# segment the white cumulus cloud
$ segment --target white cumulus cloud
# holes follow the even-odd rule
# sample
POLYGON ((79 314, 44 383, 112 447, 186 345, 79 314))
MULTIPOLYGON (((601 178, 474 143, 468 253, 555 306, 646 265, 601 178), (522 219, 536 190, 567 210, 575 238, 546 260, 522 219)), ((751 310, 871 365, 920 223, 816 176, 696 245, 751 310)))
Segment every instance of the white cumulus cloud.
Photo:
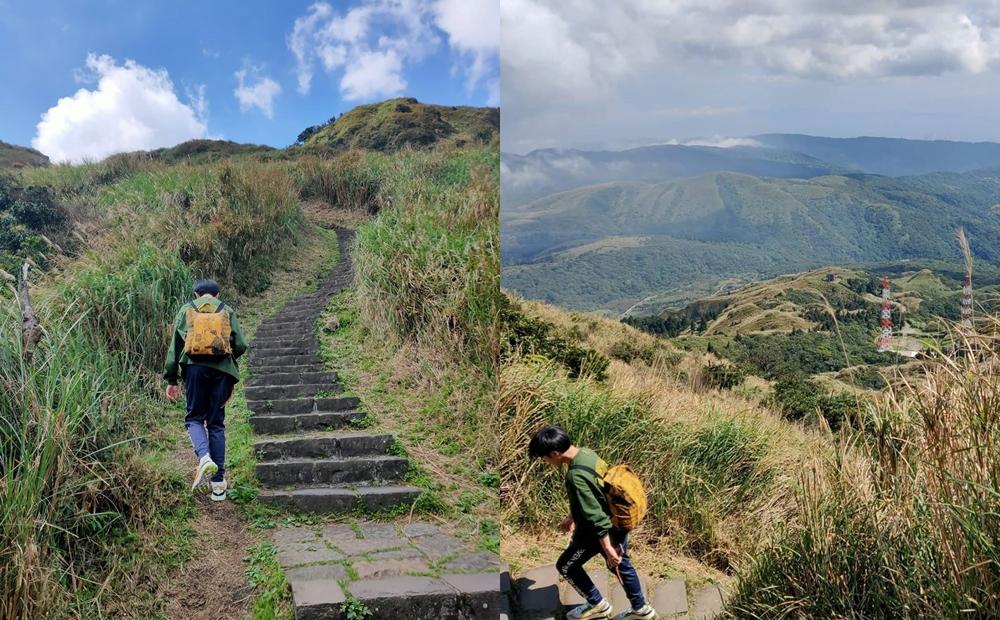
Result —
POLYGON ((261 75, 259 69, 251 64, 235 73, 238 84, 234 94, 239 102, 241 111, 247 111, 253 108, 257 108, 268 118, 273 118, 273 110, 274 100, 281 92, 281 86, 274 80, 266 76, 261 75))
POLYGON ((86 67, 92 80, 96 78, 96 87, 92 89, 82 88, 72 96, 60 98, 56 104, 43 114, 31 145, 54 161, 77 163, 89 160, 98 160, 114 153, 168 147, 190 139, 204 137, 207 130, 204 114, 207 108, 203 87, 198 87, 192 103, 184 103, 178 98, 166 69, 149 69, 129 59, 120 65, 110 56, 91 53, 87 56, 86 67))
POLYGON ((309 93, 317 69, 330 73, 343 71, 338 85, 345 100, 363 100, 401 95, 407 87, 406 70, 440 48, 443 34, 449 46, 457 54, 456 68, 464 74, 469 92, 482 88, 491 100, 499 98, 498 70, 499 28, 499 0, 364 0, 353 7, 340 11, 326 2, 318 2, 310 6, 306 14, 296 19, 286 42, 296 59, 298 90, 301 94, 309 93))

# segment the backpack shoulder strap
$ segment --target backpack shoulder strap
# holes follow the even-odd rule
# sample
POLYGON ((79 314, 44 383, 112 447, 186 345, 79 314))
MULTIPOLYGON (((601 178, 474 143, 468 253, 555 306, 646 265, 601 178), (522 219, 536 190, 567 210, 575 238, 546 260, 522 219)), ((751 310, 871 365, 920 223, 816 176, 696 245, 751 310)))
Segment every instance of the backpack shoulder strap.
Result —
POLYGON ((220 303, 216 310, 216 313, 222 312, 224 310, 225 306, 224 302, 219 301, 221 302, 220 303))
POLYGON ((588 466, 579 464, 571 464, 569 467, 570 470, 578 470, 587 472, 596 477, 598 477, 597 472, 592 468, 588 466))

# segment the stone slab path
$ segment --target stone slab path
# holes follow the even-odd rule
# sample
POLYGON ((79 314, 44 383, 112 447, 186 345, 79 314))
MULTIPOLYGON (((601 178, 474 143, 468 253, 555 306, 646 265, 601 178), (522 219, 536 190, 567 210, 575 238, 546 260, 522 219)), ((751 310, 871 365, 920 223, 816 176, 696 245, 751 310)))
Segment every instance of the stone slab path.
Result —
POLYGON ((353 276, 350 251, 354 231, 337 229, 340 257, 337 266, 322 282, 315 293, 298 297, 288 302, 275 316, 261 324, 251 345, 250 362, 251 373, 245 392, 251 412, 250 422, 258 438, 254 446, 260 460, 255 472, 264 488, 257 497, 261 501, 301 511, 324 513, 351 512, 360 505, 370 512, 412 503, 420 495, 420 489, 400 483, 409 468, 406 459, 388 454, 393 438, 389 435, 352 430, 350 426, 365 416, 356 397, 345 397, 335 372, 328 371, 318 355, 319 343, 316 333, 316 323, 331 297, 350 285, 353 276))
POLYGON ((463 542, 447 534, 433 524, 418 522, 404 524, 363 522, 354 526, 340 523, 278 530, 274 536, 279 561, 292 588, 297 620, 341 620, 346 617, 341 607, 349 597, 361 601, 372 613, 371 619, 458 620, 496 620, 500 615, 499 560, 494 553, 469 550, 463 542))
MULTIPOLYGON (((502 606, 500 620, 553 620, 585 602, 579 595, 559 574, 554 564, 528 570, 512 583, 509 573, 505 571, 501 574, 502 606)), ((717 585, 709 584, 689 592, 684 579, 661 580, 655 581, 640 574, 644 592, 649 602, 657 611, 659 620, 710 620, 721 616, 724 603, 724 591, 717 585)), ((594 563, 588 566, 588 571, 598 588, 613 605, 614 615, 630 607, 622 587, 615 577, 604 567, 594 563)))
MULTIPOLYGON (((365 417, 358 398, 346 396, 335 372, 328 371, 319 356, 316 323, 331 297, 350 285, 353 276, 350 253, 353 231, 337 229, 341 260, 315 293, 295 298, 259 328, 250 353, 251 374, 245 391, 252 414, 250 421, 256 434, 257 476, 263 487, 257 499, 296 511, 324 513, 350 513, 361 507, 372 512, 410 504, 420 495, 420 489, 401 483, 409 467, 406 459, 391 455, 392 435, 352 429, 352 423, 365 417)), ((496 554, 474 550, 433 524, 360 522, 352 526, 343 523, 275 530, 273 537, 278 560, 291 587, 296 620, 347 620, 345 604, 354 599, 371 611, 370 620, 405 618, 412 620, 496 620, 500 614, 499 560, 496 554)))

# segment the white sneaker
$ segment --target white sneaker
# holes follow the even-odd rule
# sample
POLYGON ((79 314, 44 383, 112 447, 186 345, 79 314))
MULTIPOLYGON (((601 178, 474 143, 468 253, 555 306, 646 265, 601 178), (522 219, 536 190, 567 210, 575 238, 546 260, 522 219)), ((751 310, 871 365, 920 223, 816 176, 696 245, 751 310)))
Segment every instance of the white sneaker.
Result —
POLYGON ((614 617, 614 620, 651 620, 657 617, 655 609, 647 604, 639 610, 631 610, 625 611, 614 617))
POLYGON ((567 620, 605 620, 609 619, 613 610, 612 605, 605 599, 603 599, 595 605, 584 604, 570 611, 567 615, 567 620))
POLYGON ((218 467, 207 454, 201 458, 195 472, 194 481, 192 485, 192 490, 195 490, 203 481, 211 478, 218 471, 218 467))
POLYGON ((211 484, 211 501, 223 501, 226 499, 227 481, 224 479, 218 482, 212 481, 211 484))

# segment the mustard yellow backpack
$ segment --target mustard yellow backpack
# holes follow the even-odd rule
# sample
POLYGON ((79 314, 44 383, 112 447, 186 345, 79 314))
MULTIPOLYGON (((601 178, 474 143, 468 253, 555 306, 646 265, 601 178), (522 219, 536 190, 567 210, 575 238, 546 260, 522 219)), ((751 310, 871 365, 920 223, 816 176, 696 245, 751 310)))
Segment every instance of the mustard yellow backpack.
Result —
POLYGON ((603 477, 591 468, 583 465, 571 465, 570 469, 579 469, 589 472, 597 478, 599 485, 603 484, 604 493, 610 510, 612 523, 614 527, 627 531, 635 529, 644 517, 648 510, 648 501, 641 481, 629 466, 623 464, 608 468, 603 477))
POLYGON ((209 356, 218 357, 232 354, 231 341, 232 330, 228 312, 224 312, 225 304, 220 303, 218 307, 213 309, 211 304, 203 304, 197 308, 192 301, 186 312, 186 318, 187 332, 185 338, 184 353, 190 356, 209 356))

